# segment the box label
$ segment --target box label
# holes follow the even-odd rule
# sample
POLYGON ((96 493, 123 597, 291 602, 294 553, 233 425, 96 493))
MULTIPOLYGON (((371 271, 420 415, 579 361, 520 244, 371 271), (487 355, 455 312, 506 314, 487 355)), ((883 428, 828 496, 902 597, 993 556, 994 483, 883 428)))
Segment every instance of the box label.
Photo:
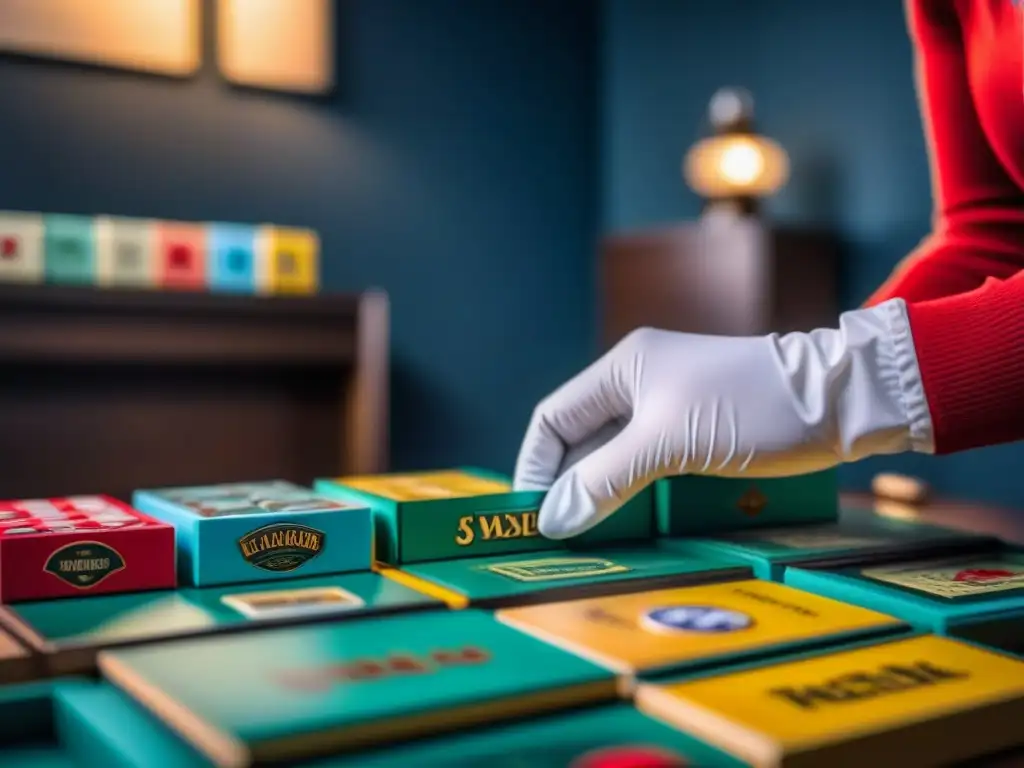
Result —
POLYGON ((220 599, 223 603, 250 619, 261 620, 339 612, 361 608, 365 606, 365 601, 347 590, 337 587, 310 587, 306 588, 255 592, 226 595, 220 599))
POLYGON ((384 475, 343 478, 336 480, 338 484, 357 490, 396 501, 420 501, 459 498, 486 495, 509 493, 513 490, 508 483, 459 471, 441 471, 398 475, 384 475))
POLYGON ((460 517, 454 543, 460 547, 467 547, 477 542, 539 537, 538 510, 515 510, 496 513, 481 513, 460 517))
POLYGON ((1024 565, 1005 558, 962 558, 951 560, 864 569, 859 573, 866 578, 907 588, 945 599, 954 599, 1015 590, 1024 588, 1024 565))
POLYGON ((287 572, 294 571, 321 553, 325 543, 325 532, 304 525, 289 523, 273 523, 259 528, 246 534, 238 540, 238 545, 246 562, 259 569, 274 572, 287 572))
POLYGON ((79 541, 60 548, 53 552, 45 563, 44 570, 73 587, 80 589, 89 589, 99 584, 111 575, 126 568, 122 555, 111 547, 99 542, 83 542, 79 541))
POLYGON ((272 512, 279 513, 290 513, 312 511, 336 511, 355 508, 354 505, 316 495, 311 490, 283 482, 239 484, 160 490, 154 493, 166 500, 184 507, 199 516, 209 518, 272 512))
POLYGON ((641 626, 646 630, 658 633, 673 634, 693 632, 698 633, 729 633, 748 629, 754 625, 754 617, 740 611, 708 605, 671 605, 673 606, 651 608, 641 615, 641 626))
POLYGON ((586 557, 555 557, 503 563, 486 566, 484 570, 515 581, 535 583, 568 579, 591 578, 626 573, 632 569, 607 559, 586 557))
MULTIPOLYGON (((972 709, 989 702, 1024 698, 1024 662, 939 636, 924 636, 847 651, 805 660, 662 686, 643 686, 636 696, 640 709, 667 717, 673 724, 700 736, 703 729, 686 719, 694 707, 716 713, 742 728, 752 730, 786 748, 846 740, 852 735, 922 722, 941 714, 972 709), (673 717, 673 701, 682 704, 673 717)), ((724 744, 729 736, 709 733, 717 743, 724 744)))

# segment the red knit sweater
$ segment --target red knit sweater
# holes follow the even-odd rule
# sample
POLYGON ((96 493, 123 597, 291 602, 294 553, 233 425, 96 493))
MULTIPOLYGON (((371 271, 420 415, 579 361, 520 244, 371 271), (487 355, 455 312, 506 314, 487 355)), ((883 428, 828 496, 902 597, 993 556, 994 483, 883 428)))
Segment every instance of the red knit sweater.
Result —
POLYGON ((916 47, 916 74, 931 162, 936 213, 934 231, 867 303, 874 304, 896 296, 906 300, 921 373, 934 427, 937 454, 1024 439, 1024 76, 1024 6, 1013 0, 906 0, 910 31, 916 47))

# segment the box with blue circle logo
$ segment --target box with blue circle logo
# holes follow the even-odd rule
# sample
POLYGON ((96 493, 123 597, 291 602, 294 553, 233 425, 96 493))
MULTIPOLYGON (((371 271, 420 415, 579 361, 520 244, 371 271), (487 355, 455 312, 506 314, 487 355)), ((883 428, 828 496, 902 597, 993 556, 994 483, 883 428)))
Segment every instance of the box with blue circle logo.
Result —
POLYGON ((208 273, 209 286, 212 290, 235 293, 257 293, 258 266, 256 262, 256 227, 237 224, 213 223, 208 225, 209 266, 208 273))
POLYGON ((909 632, 909 625, 889 615, 826 598, 772 582, 744 580, 505 609, 496 613, 500 620, 623 675, 644 677, 693 671, 759 659, 780 656, 909 632))

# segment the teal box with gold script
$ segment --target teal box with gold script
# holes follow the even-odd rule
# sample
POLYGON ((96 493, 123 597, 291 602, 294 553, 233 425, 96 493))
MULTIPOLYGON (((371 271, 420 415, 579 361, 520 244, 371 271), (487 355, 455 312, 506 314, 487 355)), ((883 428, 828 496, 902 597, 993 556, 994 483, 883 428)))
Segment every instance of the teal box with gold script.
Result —
POLYGON ((655 502, 658 530, 662 536, 685 536, 786 525, 802 525, 831 522, 837 519, 839 512, 838 476, 834 469, 821 472, 783 478, 727 478, 698 475, 688 475, 668 478, 655 482, 655 502))
POLYGON ((210 586, 294 578, 366 570, 372 567, 372 518, 367 505, 329 498, 283 480, 136 491, 132 499, 137 509, 175 526, 180 580, 187 586, 210 586))
POLYGON ((594 663, 497 622, 488 612, 469 610, 413 614, 339 624, 322 624, 181 641, 101 653, 98 661, 102 675, 160 718, 166 718, 187 741, 218 765, 280 764, 295 765, 302 759, 400 742, 422 736, 615 700, 622 684, 617 676, 594 663))
POLYGON ((317 480, 315 490, 328 496, 371 506, 373 510, 378 560, 394 565, 471 557, 606 546, 651 540, 654 536, 653 501, 651 491, 643 492, 612 516, 593 529, 569 542, 553 541, 542 536, 538 529, 538 512, 545 494, 533 491, 513 491, 510 479, 499 474, 475 468, 317 480))
POLYGON ((1024 652, 1024 550, 1006 547, 998 550, 927 559, 908 560, 829 571, 813 568, 787 568, 784 578, 785 583, 807 591, 895 615, 925 631, 969 640, 1016 653, 1024 652))

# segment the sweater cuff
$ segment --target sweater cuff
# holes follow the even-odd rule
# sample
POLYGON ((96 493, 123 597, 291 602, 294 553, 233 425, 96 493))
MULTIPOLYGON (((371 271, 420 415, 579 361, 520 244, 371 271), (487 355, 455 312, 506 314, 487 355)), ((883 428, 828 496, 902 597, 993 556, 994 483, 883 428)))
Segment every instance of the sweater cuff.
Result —
POLYGON ((889 359, 884 361, 882 365, 892 371, 893 399, 900 404, 909 430, 910 449, 920 453, 934 453, 935 449, 933 422, 926 395, 913 335, 911 331, 907 305, 903 299, 891 299, 878 307, 886 312, 891 346, 881 354, 889 359))
POLYGON ((932 417, 936 453, 945 454, 1017 440, 1024 435, 1024 314, 1024 280, 1024 276, 1002 282, 992 279, 975 291, 937 300, 909 305, 907 311, 923 385, 932 417))

